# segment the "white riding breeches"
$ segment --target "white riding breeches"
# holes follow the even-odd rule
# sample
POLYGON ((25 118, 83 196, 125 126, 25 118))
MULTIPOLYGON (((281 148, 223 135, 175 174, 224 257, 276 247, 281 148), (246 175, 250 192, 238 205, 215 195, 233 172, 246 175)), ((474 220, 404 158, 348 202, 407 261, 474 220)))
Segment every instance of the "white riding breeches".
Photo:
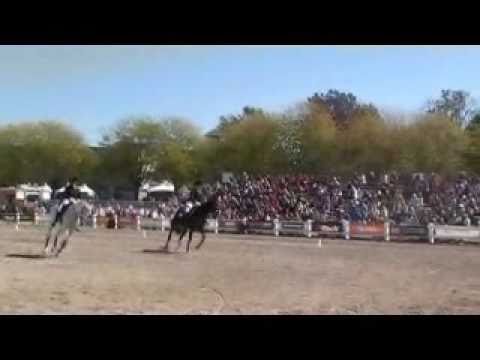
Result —
POLYGON ((62 209, 70 204, 74 204, 75 203, 75 199, 73 198, 66 198, 68 199, 64 199, 60 204, 57 211, 60 212, 62 209))

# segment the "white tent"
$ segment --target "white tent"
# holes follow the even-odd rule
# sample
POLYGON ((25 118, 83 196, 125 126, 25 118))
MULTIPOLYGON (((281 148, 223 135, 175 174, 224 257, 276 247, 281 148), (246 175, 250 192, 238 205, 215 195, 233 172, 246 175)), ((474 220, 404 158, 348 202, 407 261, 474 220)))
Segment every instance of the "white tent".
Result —
MULTIPOLYGON (((89 197, 95 197, 95 191, 89 187, 85 184, 84 184, 80 186, 79 191, 83 194, 87 195, 89 197)), ((65 187, 62 187, 55 192, 58 193, 62 193, 65 191, 65 187)))
POLYGON ((167 181, 165 181, 159 184, 150 187, 146 190, 150 193, 155 192, 174 192, 174 185, 171 183, 167 181))
POLYGON ((34 191, 38 191, 38 186, 36 186, 29 184, 21 184, 17 186, 17 189, 21 191, 26 191, 30 192, 34 191))
POLYGON ((40 191, 49 192, 51 193, 52 192, 52 188, 47 184, 45 183, 44 185, 39 187, 40 191))
POLYGON ((43 201, 47 201, 51 199, 52 190, 46 183, 42 186, 38 186, 37 184, 19 184, 16 189, 16 198, 19 200, 23 200, 27 197, 31 197, 35 198, 37 197, 43 201))
POLYGON ((51 199, 52 191, 51 187, 47 184, 46 183, 42 186, 41 186, 38 188, 40 192, 40 198, 44 201, 48 201, 51 199))
POLYGON ((85 184, 83 184, 80 188, 80 192, 82 193, 86 193, 87 195, 91 197, 95 197, 96 192, 85 184))
POLYGON ((152 181, 144 183, 139 189, 138 198, 139 201, 141 201, 148 197, 149 194, 162 193, 174 193, 175 188, 173 183, 170 182, 166 180, 159 182, 152 181))

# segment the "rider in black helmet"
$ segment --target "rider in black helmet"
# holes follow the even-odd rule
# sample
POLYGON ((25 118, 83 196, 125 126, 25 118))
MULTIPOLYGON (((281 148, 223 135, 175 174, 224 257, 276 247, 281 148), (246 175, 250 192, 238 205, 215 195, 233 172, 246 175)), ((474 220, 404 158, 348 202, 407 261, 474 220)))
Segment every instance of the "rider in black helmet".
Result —
POLYGON ((198 206, 202 203, 202 196, 199 190, 200 185, 201 187, 201 183, 200 181, 196 181, 193 185, 189 193, 189 197, 185 199, 181 202, 183 203, 177 211, 176 215, 174 216, 178 216, 181 217, 187 214, 191 211, 193 207, 198 206))
POLYGON ((64 192, 60 193, 59 197, 62 201, 59 207, 55 218, 53 224, 52 222, 52 227, 59 221, 67 209, 71 204, 75 202, 75 200, 80 198, 80 193, 77 187, 78 180, 76 177, 72 177, 66 184, 64 192))
POLYGON ((190 198, 189 200, 194 204, 192 205, 197 206, 201 204, 203 199, 202 200, 202 195, 200 192, 200 188, 202 184, 200 180, 199 182, 198 179, 194 184, 194 185, 190 193, 190 198))

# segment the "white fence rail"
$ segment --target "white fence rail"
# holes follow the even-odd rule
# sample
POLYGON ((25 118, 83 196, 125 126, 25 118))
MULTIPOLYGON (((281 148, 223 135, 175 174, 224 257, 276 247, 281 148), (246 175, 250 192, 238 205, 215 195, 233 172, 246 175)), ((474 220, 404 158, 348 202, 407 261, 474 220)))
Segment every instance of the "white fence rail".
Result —
MULTIPOLYGON (((480 243, 480 226, 457 226, 428 224, 428 226, 410 225, 392 225, 388 222, 373 224, 352 223, 348 221, 323 223, 310 220, 304 221, 286 221, 276 220, 268 222, 249 222, 245 219, 241 220, 229 220, 207 219, 206 231, 216 233, 264 234, 277 237, 285 235, 302 236, 309 238, 316 237, 354 239, 374 239, 387 241, 411 238, 421 241, 428 241, 433 244, 437 241, 448 240, 459 240, 469 242, 480 243)), ((138 217, 118 218, 115 214, 112 229, 132 228, 138 230, 152 230, 169 231, 171 226, 171 220, 162 216, 156 219, 138 217)), ((52 214, 41 215, 36 213, 32 216, 21 215, 17 213, 3 214, 2 220, 10 223, 14 223, 17 230, 24 224, 35 225, 46 225, 52 222, 52 214)), ((106 223, 108 219, 94 216, 79 225, 91 227, 95 229, 106 223)))
MULTIPOLYGON (((433 235, 431 230, 430 237, 430 242, 435 244, 435 240, 460 240, 464 241, 480 243, 480 227, 462 226, 453 226, 437 225, 433 225, 433 235)), ((429 226, 432 227, 432 225, 429 226)))

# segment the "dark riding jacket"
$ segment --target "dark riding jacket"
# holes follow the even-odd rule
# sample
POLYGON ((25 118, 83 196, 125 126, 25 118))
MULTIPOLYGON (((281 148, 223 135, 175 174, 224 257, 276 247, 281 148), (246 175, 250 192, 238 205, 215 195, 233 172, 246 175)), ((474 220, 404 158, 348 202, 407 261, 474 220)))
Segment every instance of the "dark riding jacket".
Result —
POLYGON ((60 199, 64 199, 73 198, 77 199, 80 198, 80 194, 73 184, 68 184, 66 187, 64 192, 59 195, 60 199))
POLYGON ((194 202, 199 202, 201 203, 203 199, 202 200, 202 196, 197 188, 193 188, 190 194, 190 201, 194 202))

